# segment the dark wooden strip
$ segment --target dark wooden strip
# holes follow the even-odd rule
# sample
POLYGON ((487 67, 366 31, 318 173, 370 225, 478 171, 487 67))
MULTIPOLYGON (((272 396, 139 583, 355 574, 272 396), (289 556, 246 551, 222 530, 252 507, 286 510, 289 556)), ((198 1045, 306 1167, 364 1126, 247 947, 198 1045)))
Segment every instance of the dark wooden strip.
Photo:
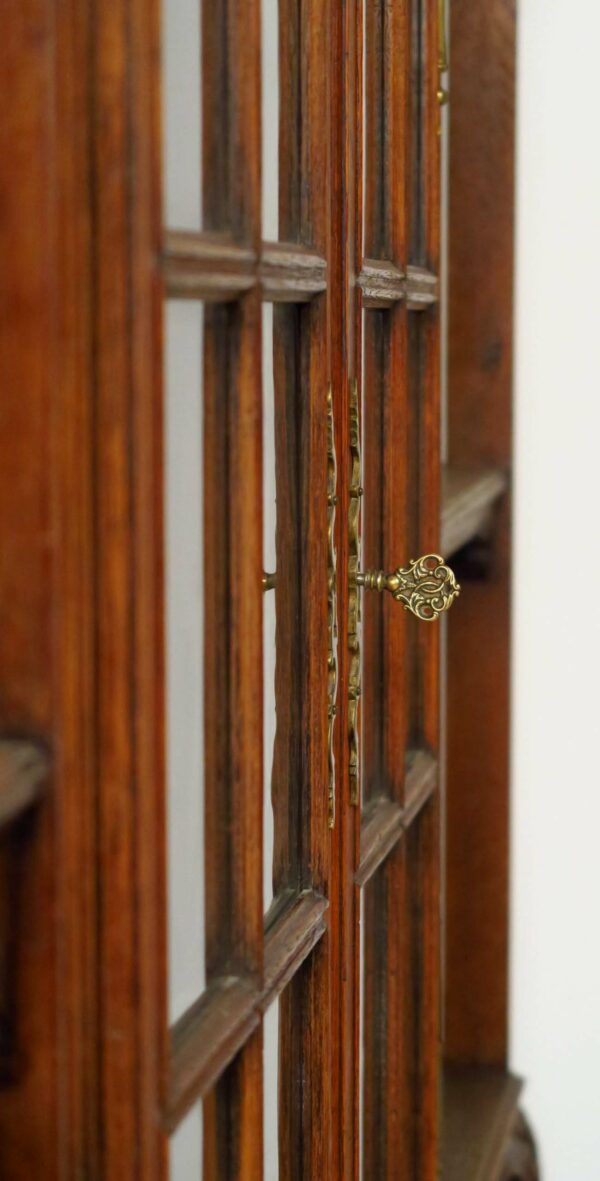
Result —
POLYGON ((257 259, 253 250, 236 244, 227 235, 213 234, 204 234, 182 231, 167 231, 162 259, 162 271, 168 295, 181 298, 199 298, 209 301, 228 302, 238 298, 255 284, 257 259))
POLYGON ((26 741, 4 740, 0 742, 0 830, 11 824, 21 816, 39 800, 43 785, 48 769, 48 760, 44 752, 34 744, 26 741))
POLYGON ((298 895, 273 922, 265 937, 265 959, 264 988, 258 989, 249 977, 225 976, 215 979, 207 991, 175 1024, 171 1033, 170 1077, 164 1122, 168 1131, 172 1131, 192 1105, 210 1089, 259 1025, 261 1015, 282 992, 326 930, 325 913, 329 904, 325 898, 310 890, 298 895))
POLYGON ((444 1073, 442 1141, 441 1152, 443 1181, 486 1181, 497 1175, 506 1143, 517 1113, 517 1105, 522 1086, 521 1080, 498 1068, 447 1065, 444 1073))
POLYGON ((497 468, 484 470, 455 467, 444 468, 442 476, 441 549, 447 557, 476 537, 489 534, 494 506, 508 487, 508 477, 505 471, 497 468))
POLYGON ((327 288, 327 263, 320 254, 304 247, 285 243, 264 243, 259 258, 253 250, 237 244, 227 235, 167 230, 161 267, 168 296, 183 298, 200 298, 208 301, 229 302, 237 299, 257 283, 261 285, 263 297, 266 301, 304 303, 327 288))
POLYGON ((406 276, 406 297, 408 310, 423 311, 437 302, 439 297, 439 282, 436 275, 421 267, 408 265, 406 276))
POLYGON ((392 306, 394 303, 404 299, 406 295, 406 275, 393 263, 388 261, 365 259, 358 280, 358 285, 361 289, 363 294, 363 306, 372 308, 392 306))
POLYGON ((404 807, 394 800, 380 797, 373 800, 364 818, 361 834, 361 851, 359 867, 355 876, 356 883, 362 887, 369 880, 391 851, 418 814, 437 786, 438 778, 438 762, 426 751, 417 751, 411 758, 405 781, 405 798, 404 807))

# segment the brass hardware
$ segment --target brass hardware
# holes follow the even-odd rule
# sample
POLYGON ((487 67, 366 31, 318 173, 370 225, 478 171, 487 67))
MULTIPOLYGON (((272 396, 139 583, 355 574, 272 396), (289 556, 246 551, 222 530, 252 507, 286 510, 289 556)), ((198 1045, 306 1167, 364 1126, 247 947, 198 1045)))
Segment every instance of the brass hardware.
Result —
POLYGON ((360 501, 363 491, 361 484, 360 420, 358 400, 358 387, 356 379, 352 385, 350 395, 350 448, 351 456, 349 520, 349 558, 348 641, 350 654, 348 720, 349 734, 349 765, 350 803, 356 806, 359 802, 360 764, 359 737, 359 702, 361 691, 361 661, 360 638, 361 609, 358 579, 360 560, 360 501))
POLYGON ((334 532, 337 497, 337 464, 335 446, 332 388, 330 384, 327 394, 327 495, 328 517, 328 706, 328 822, 331 829, 335 823, 335 781, 334 726, 335 722, 338 675, 337 644, 337 608, 336 577, 337 559, 334 532))
POLYGON ((276 572, 268 573, 270 572, 264 572, 262 578, 262 585, 263 593, 276 588, 277 580, 276 572))
POLYGON ((447 73, 449 67, 447 41, 447 23, 446 0, 438 0, 438 81, 437 98, 440 106, 447 104, 449 100, 449 93, 443 84, 443 75, 447 73))
POLYGON ((408 610, 422 621, 432 621, 449 608, 461 591, 453 572, 440 556, 435 554, 429 554, 409 563, 409 567, 399 568, 388 574, 383 571, 357 571, 355 577, 357 586, 364 586, 367 590, 387 591, 408 610))

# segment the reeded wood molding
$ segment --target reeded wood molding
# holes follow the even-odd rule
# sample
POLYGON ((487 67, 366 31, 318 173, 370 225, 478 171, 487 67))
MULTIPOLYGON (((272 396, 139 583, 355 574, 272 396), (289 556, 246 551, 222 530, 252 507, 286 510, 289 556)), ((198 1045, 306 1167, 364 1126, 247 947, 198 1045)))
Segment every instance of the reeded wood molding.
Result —
POLYGON ((285 243, 264 243, 260 259, 254 252, 236 244, 228 236, 187 231, 167 231, 161 265, 167 294, 172 297, 201 299, 214 302, 232 302, 260 282, 265 302, 307 302, 327 288, 327 261, 311 249, 285 243))
POLYGON ((382 797, 370 804, 366 813, 361 830, 360 861, 355 877, 357 885, 362 886, 366 884, 413 821, 436 788, 438 780, 438 762, 426 751, 417 751, 414 756, 406 774, 404 807, 395 801, 382 797))
POLYGON ((326 260, 313 251, 302 247, 283 243, 264 243, 259 266, 259 277, 262 287, 264 300, 276 302, 306 302, 327 289, 327 265, 326 260))
POLYGON ((357 282, 363 293, 363 306, 370 308, 390 308, 394 303, 405 299, 409 310, 422 311, 438 301, 439 286, 438 277, 424 268, 409 265, 404 272, 392 262, 387 260, 364 259, 357 282))
POLYGON ((421 267, 410 265, 407 267, 406 284, 406 290, 407 306, 409 310, 424 311, 437 302, 439 297, 439 281, 436 275, 421 267))
POLYGON ((404 299, 406 294, 406 277, 403 271, 390 261, 365 259, 358 280, 358 285, 363 291, 363 306, 373 308, 392 306, 394 302, 404 299))
POLYGON ((476 537, 485 535, 490 529, 493 507, 508 487, 508 474, 500 469, 477 470, 448 466, 443 470, 442 478, 441 550, 448 557, 476 537))
POLYGON ((265 936, 264 988, 257 988, 252 981, 235 976, 225 977, 215 981, 196 1003, 176 1022, 171 1031, 171 1057, 164 1123, 166 1130, 171 1133, 191 1106, 209 1090, 258 1025, 264 1012, 279 995, 326 930, 325 913, 329 904, 325 898, 313 891, 304 891, 293 900, 272 923, 265 936))
POLYGON ((165 245, 162 261, 162 272, 168 295, 181 298, 197 298, 209 301, 227 302, 237 299, 256 283, 256 256, 254 252, 238 245, 224 235, 179 231, 168 231, 165 236, 165 245))
POLYGON ((488 1181, 498 1175, 505 1150, 514 1125, 522 1081, 499 1067, 446 1065, 444 1073, 444 1089, 442 1143, 441 1150, 442 1164, 441 1175, 445 1181, 488 1181))
POLYGON ((28 741, 14 740, 0 740, 0 831, 15 821, 39 800, 48 770, 48 759, 46 753, 38 746, 28 741))

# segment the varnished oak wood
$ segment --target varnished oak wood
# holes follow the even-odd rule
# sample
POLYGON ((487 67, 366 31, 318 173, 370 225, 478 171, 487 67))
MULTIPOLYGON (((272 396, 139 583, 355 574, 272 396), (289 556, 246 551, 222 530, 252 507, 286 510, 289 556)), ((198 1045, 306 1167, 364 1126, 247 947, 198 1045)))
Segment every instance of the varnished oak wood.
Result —
POLYGON ((493 509, 508 486, 508 475, 500 469, 482 470, 446 466, 442 473, 441 551, 447 558, 477 537, 489 538, 493 523, 493 509))
POLYGON ((501 1069, 490 1067, 446 1066, 443 1081, 443 1118, 441 1172, 442 1181, 495 1181, 499 1178, 502 1161, 517 1113, 517 1106, 522 1087, 521 1080, 501 1069))

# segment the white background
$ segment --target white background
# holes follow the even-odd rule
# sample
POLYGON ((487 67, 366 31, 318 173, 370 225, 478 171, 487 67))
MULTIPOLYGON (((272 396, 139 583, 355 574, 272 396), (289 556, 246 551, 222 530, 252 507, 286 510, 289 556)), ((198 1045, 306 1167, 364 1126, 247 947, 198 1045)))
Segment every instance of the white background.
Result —
POLYGON ((600 342, 600 6, 590 0, 521 0, 519 46, 516 422, 516 528, 514 594, 515 675, 514 680, 512 943, 512 1065, 528 1079, 524 1102, 539 1138, 544 1181, 600 1181, 600 539, 599 534, 600 342))

